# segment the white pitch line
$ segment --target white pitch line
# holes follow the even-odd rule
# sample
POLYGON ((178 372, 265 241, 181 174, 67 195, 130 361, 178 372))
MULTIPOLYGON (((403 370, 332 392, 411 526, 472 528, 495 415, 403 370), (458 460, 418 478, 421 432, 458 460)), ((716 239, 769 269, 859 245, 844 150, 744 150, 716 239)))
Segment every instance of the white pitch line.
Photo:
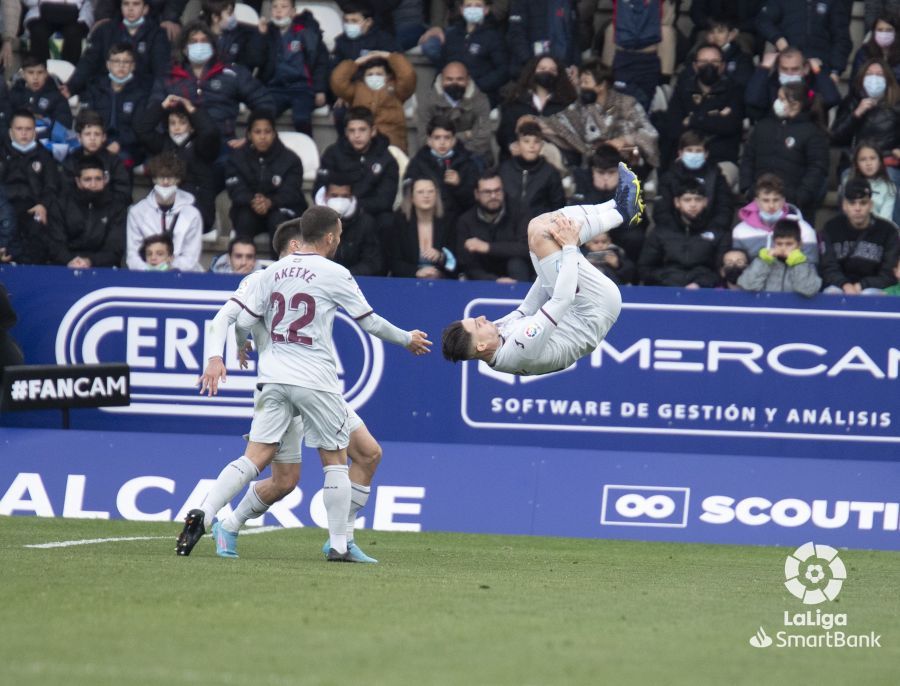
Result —
MULTIPOLYGON (((119 537, 92 539, 84 539, 45 543, 39 544, 27 544, 22 546, 26 548, 46 549, 70 547, 74 546, 114 542, 161 540, 172 539, 174 536, 146 536, 144 537, 119 537)), ((241 532, 241 536, 255 534, 266 533, 283 529, 283 527, 271 526, 265 526, 256 528, 248 528, 241 532)))

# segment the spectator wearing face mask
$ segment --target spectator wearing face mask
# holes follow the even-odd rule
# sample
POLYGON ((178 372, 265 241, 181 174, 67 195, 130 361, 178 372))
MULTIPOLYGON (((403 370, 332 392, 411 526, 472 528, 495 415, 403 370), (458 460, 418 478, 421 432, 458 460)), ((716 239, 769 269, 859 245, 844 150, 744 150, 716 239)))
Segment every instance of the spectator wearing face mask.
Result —
POLYGON ((316 193, 315 204, 329 207, 340 215, 342 230, 340 244, 332 259, 346 268, 355 276, 364 276, 381 275, 385 273, 384 258, 379 240, 378 231, 374 218, 362 209, 353 194, 351 180, 334 174, 316 193))
POLYGON ((567 74, 563 64, 551 56, 536 56, 527 62, 504 102, 500 105, 500 121, 496 135, 502 161, 510 156, 510 146, 516 139, 516 128, 520 118, 527 115, 538 116, 550 116, 560 112, 575 101, 578 94, 567 74))
POLYGON ((190 100, 176 95, 169 95, 161 102, 149 102, 134 118, 134 129, 145 150, 152 156, 167 151, 173 152, 186 164, 186 173, 180 184, 180 188, 193 196, 195 205, 201 213, 205 230, 212 229, 216 218, 215 200, 217 192, 217 174, 214 167, 221 145, 221 135, 218 127, 203 108, 195 106, 190 100))
POLYGON ((732 225, 734 210, 734 201, 730 187, 719 167, 710 157, 704 137, 698 132, 688 130, 680 137, 676 159, 660 177, 658 201, 654 203, 654 217, 657 222, 674 207, 672 200, 676 190, 691 182, 699 184, 703 189, 707 202, 706 207, 707 227, 716 232, 729 231, 732 225))
POLYGON ((745 250, 733 247, 723 254, 718 274, 721 278, 717 288, 728 290, 742 290, 738 285, 738 281, 741 275, 748 267, 750 260, 745 250))
POLYGON ((696 75, 693 80, 679 80, 669 105, 667 112, 663 147, 666 159, 671 159, 680 135, 687 130, 695 131, 705 136, 709 157, 713 163, 727 162, 737 165, 743 129, 744 116, 742 98, 739 88, 724 74, 725 64, 724 55, 719 47, 711 44, 704 44, 697 50, 693 66, 696 75))
POLYGON ((832 144, 853 147, 866 140, 875 145, 883 157, 895 184, 900 178, 900 88, 887 64, 878 59, 866 63, 861 67, 851 85, 850 92, 841 104, 831 128, 832 144))
POLYGON ((399 52, 400 48, 394 36, 382 29, 375 26, 372 8, 366 3, 347 2, 342 4, 343 16, 343 32, 336 37, 331 59, 332 68, 345 59, 354 60, 373 51, 399 52))
POLYGON ((740 276, 737 284, 744 290, 756 292, 794 292, 807 297, 811 297, 819 292, 822 282, 814 264, 809 262, 801 249, 801 228, 795 220, 781 219, 775 224, 772 235, 772 246, 760 249, 751 264, 740 276))
POLYGON ((755 70, 745 90, 744 97, 747 115, 754 121, 767 116, 773 103, 777 99, 779 90, 782 86, 792 83, 802 84, 806 90, 817 96, 822 108, 826 112, 841 102, 841 96, 836 85, 818 61, 807 59, 799 49, 791 47, 780 53, 767 53, 762 56, 759 66, 755 70))
MULTIPOLYGON (((692 17, 695 17, 695 9, 699 11, 700 16, 695 18, 695 28, 705 27, 705 33, 700 34, 706 43, 718 46, 722 51, 725 63, 724 74, 741 89, 741 99, 743 103, 743 93, 754 71, 754 64, 751 55, 745 52, 738 39, 741 28, 743 24, 737 15, 724 10, 721 6, 722 2, 705 3, 692 1, 691 10, 692 17), (710 4, 719 5, 718 12, 711 12, 703 7, 710 4)), ((683 79, 693 79, 696 75, 693 63, 687 63, 679 76, 679 81, 683 79)))
POLYGON ((772 229, 780 219, 791 218, 797 222, 801 230, 801 248, 810 263, 815 264, 819 262, 819 249, 816 231, 803 217, 799 209, 786 201, 783 181, 776 175, 769 173, 760 176, 756 181, 754 188, 754 200, 739 210, 740 223, 732 230, 732 247, 742 249, 751 255, 757 255, 760 249, 772 246, 772 229))
POLYGON ((201 17, 206 21, 216 38, 216 51, 225 61, 239 64, 247 68, 251 73, 266 64, 267 48, 263 35, 259 32, 258 27, 240 23, 235 16, 235 0, 203 0, 201 4, 201 17))
POLYGON ((875 22, 874 27, 868 40, 862 44, 854 57, 851 75, 851 79, 855 78, 861 66, 871 60, 881 60, 889 66, 896 80, 900 78, 900 43, 897 39, 898 29, 900 29, 900 17, 894 14, 885 13, 878 16, 875 22))
POLYGON ((345 101, 349 107, 365 107, 372 111, 378 131, 389 138, 391 144, 407 152, 407 131, 403 103, 415 93, 416 75, 413 66, 405 56, 399 53, 390 53, 375 51, 354 60, 345 60, 336 66, 331 75, 331 88, 335 95, 345 101))

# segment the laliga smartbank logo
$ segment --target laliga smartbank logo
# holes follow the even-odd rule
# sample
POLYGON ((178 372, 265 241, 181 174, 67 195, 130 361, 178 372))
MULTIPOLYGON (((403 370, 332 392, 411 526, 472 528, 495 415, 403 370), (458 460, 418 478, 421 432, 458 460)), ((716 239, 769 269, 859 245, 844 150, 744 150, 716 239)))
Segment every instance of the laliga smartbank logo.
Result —
MULTIPOLYGON (((748 641, 753 648, 767 648, 773 646, 777 648, 881 648, 881 635, 874 632, 858 633, 837 628, 848 626, 849 613, 824 611, 818 607, 814 612, 810 610, 803 611, 785 610, 781 619, 783 628, 776 632, 773 639, 762 625, 748 641)), ((836 600, 847 577, 846 568, 837 551, 831 546, 806 542, 786 557, 784 569, 785 577, 784 585, 791 594, 805 605, 817 605, 836 600)))
MULTIPOLYGON (((196 382, 210 353, 205 340, 207 325, 231 295, 231 291, 122 287, 108 287, 91 292, 72 304, 57 329, 55 352, 57 364, 71 364, 126 361, 130 366, 131 406, 109 407, 101 411, 120 413, 248 418, 252 416, 256 370, 254 362, 247 370, 240 370, 234 336, 228 334, 225 355, 228 377, 216 398, 203 398, 198 395, 196 382)), ((355 409, 362 407, 378 387, 383 372, 384 349, 381 341, 369 335, 343 312, 337 312, 334 321, 334 350, 338 376, 349 405, 355 409)))

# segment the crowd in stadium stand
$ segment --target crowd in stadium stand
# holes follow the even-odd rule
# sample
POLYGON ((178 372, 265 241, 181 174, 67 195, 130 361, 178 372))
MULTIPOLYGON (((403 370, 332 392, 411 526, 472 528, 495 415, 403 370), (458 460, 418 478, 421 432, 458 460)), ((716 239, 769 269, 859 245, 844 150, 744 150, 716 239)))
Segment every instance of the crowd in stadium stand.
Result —
POLYGON ((856 2, 865 37, 857 46, 851 39, 853 1, 768 0, 349 0, 340 3, 344 31, 328 41, 310 6, 288 0, 251 0, 249 15, 231 0, 202 0, 199 12, 185 0, 0 0, 0 63, 14 78, 0 82, 0 126, 10 130, 0 146, 0 262, 200 272, 206 238, 231 234, 228 252, 213 259, 208 271, 244 274, 267 265, 274 228, 314 204, 330 206, 342 216, 343 237, 336 259, 358 275, 512 281, 532 280, 525 228, 532 217, 568 204, 601 203, 614 197, 620 160, 640 174, 651 206, 638 227, 620 227, 583 247, 591 262, 617 283, 759 291, 900 295, 900 201, 900 1, 856 2), (322 147, 318 170, 305 169, 286 131, 321 137, 323 126, 336 128, 338 142, 322 147), (436 74, 433 84, 417 84, 416 66, 428 63, 436 74), (47 70, 52 56, 75 65, 64 77, 47 70))

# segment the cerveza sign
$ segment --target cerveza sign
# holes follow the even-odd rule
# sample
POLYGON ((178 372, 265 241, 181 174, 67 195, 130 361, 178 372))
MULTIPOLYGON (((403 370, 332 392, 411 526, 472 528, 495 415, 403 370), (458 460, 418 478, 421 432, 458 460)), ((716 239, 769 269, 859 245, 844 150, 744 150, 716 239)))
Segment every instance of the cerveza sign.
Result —
POLYGON ((3 373, 2 411, 92 408, 130 405, 130 386, 128 365, 123 363, 105 363, 101 364, 60 365, 24 365, 6 367, 3 373))

